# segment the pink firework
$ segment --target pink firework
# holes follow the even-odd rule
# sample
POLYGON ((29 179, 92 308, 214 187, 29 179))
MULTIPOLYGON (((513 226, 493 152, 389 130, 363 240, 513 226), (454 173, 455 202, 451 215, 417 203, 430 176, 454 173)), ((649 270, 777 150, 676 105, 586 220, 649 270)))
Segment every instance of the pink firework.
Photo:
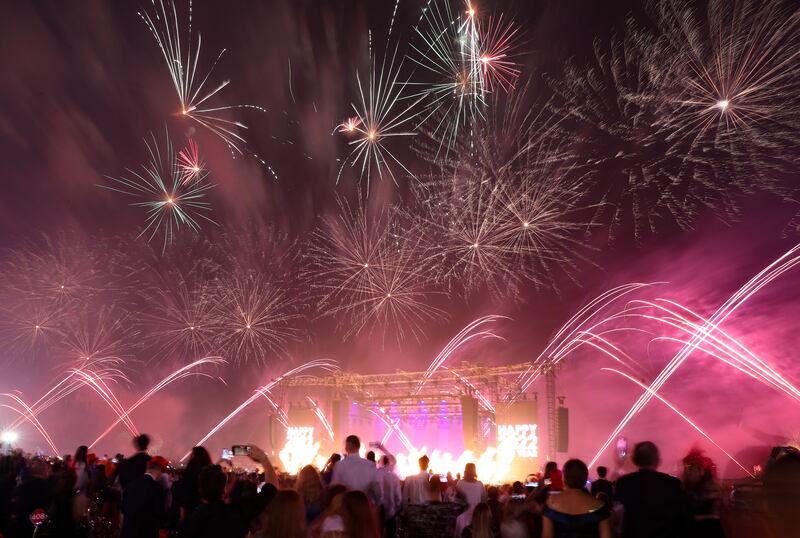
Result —
POLYGON ((177 159, 179 169, 184 176, 182 182, 184 185, 195 180, 205 172, 205 162, 194 139, 189 139, 185 148, 179 151, 177 159))
POLYGON ((337 126, 337 131, 340 133, 355 133, 361 123, 361 119, 357 116, 347 118, 344 122, 337 126))
POLYGON ((504 24, 503 15, 496 18, 490 16, 485 27, 479 30, 480 35, 477 54, 484 85, 489 92, 497 88, 509 92, 514 89, 517 80, 521 72, 518 63, 514 61, 515 51, 518 46, 517 39, 520 33, 519 28, 511 22, 504 24))

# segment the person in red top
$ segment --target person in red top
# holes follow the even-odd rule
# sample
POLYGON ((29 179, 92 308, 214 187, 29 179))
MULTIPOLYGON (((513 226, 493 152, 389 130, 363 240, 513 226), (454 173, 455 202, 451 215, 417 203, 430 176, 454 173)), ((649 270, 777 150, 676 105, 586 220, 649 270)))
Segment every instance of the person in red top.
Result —
POLYGON ((564 485, 563 476, 560 470, 559 470, 556 462, 551 461, 546 464, 544 474, 545 485, 549 488, 550 491, 560 491, 564 489, 564 485))

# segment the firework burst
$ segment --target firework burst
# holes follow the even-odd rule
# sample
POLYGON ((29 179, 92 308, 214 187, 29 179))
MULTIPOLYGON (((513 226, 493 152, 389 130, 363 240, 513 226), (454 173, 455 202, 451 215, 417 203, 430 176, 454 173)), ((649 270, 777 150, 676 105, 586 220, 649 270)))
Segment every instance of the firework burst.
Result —
POLYGON ((200 356, 212 349, 212 343, 217 334, 216 319, 214 315, 215 304, 211 301, 208 284, 200 283, 196 285, 183 279, 177 279, 174 283, 165 282, 163 286, 155 287, 149 297, 149 307, 146 316, 146 323, 154 328, 150 333, 159 344, 155 356, 180 362, 200 356))
POLYGON ((138 236, 145 236, 149 242, 158 235, 163 235, 162 253, 173 243, 175 236, 181 229, 186 228, 196 233, 200 230, 200 220, 216 224, 207 214, 211 210, 210 203, 204 200, 208 192, 214 185, 206 181, 206 175, 200 171, 190 183, 185 182, 185 175, 178 164, 168 133, 166 133, 166 147, 162 153, 154 134, 144 141, 151 159, 139 172, 128 169, 128 175, 118 178, 106 176, 112 183, 100 187, 142 200, 129 204, 146 210, 145 226, 138 236))
POLYGON ((62 317, 64 313, 64 308, 55 307, 48 303, 43 304, 39 301, 29 299, 17 305, 11 305, 0 309, 0 339, 11 360, 20 357, 28 357, 35 359, 45 355, 59 340, 62 335, 62 317))
POLYGON ((301 318, 298 301, 295 295, 278 283, 272 281, 260 273, 232 274, 215 283, 215 289, 211 296, 216 306, 214 310, 215 324, 218 329, 215 344, 218 350, 232 362, 238 364, 254 363, 263 364, 269 361, 270 356, 283 356, 287 345, 301 336, 296 324, 301 318))
POLYGON ((226 80, 215 85, 208 84, 214 68, 224 53, 223 49, 205 74, 198 71, 202 39, 199 33, 194 44, 191 31, 191 19, 192 5, 189 1, 189 28, 185 38, 181 35, 178 13, 175 4, 170 0, 151 0, 153 9, 149 11, 141 11, 139 15, 154 37, 169 70, 172 82, 180 102, 179 114, 191 119, 221 139, 233 153, 244 155, 242 147, 246 142, 240 132, 248 127, 240 122, 223 117, 224 112, 240 108, 246 108, 264 111, 263 108, 253 105, 224 105, 212 106, 207 103, 218 95, 231 81, 226 80))
POLYGON ((477 27, 476 11, 470 4, 454 6, 449 0, 441 2, 431 1, 427 4, 415 29, 421 43, 411 43, 413 54, 409 57, 422 71, 420 78, 430 78, 410 83, 417 90, 412 93, 412 97, 422 99, 423 109, 418 125, 427 125, 432 139, 438 141, 437 156, 443 151, 447 155, 462 131, 470 131, 473 122, 482 115, 485 104, 485 89, 483 83, 483 64, 480 60, 480 37, 477 27))
POLYGON ((413 100, 409 104, 402 98, 407 82, 400 79, 400 73, 403 62, 402 58, 398 59, 398 51, 396 47, 389 59, 385 54, 378 70, 375 58, 371 58, 371 68, 368 81, 365 88, 358 73, 356 74, 360 100, 358 104, 351 104, 356 115, 340 126, 339 130, 352 138, 348 143, 353 148, 345 159, 337 176, 337 183, 346 165, 360 168, 360 176, 366 180, 366 192, 369 193, 370 180, 374 171, 382 180, 385 173, 397 184, 397 179, 394 169, 398 167, 409 176, 414 175, 392 151, 390 142, 394 139, 412 136, 416 134, 410 126, 411 121, 417 114, 414 109, 420 98, 413 100))
POLYGON ((502 15, 495 17, 489 17, 487 22, 480 30, 480 35, 477 52, 482 80, 488 92, 499 90, 509 92, 515 88, 517 80, 521 72, 518 63, 514 59, 518 46, 519 28, 510 21, 505 21, 502 15))
POLYGON ((428 275, 430 267, 422 228, 404 221, 402 214, 394 207, 384 208, 370 216, 363 204, 352 210, 346 201, 339 200, 339 215, 326 218, 323 224, 312 236, 307 255, 308 263, 307 272, 319 297, 319 310, 323 316, 342 317, 344 321, 340 325, 346 339, 364 332, 380 332, 385 340, 387 334, 394 333, 398 344, 410 336, 419 339, 423 334, 423 323, 444 317, 444 313, 430 304, 431 296, 428 275))
POLYGON ((183 181, 184 184, 189 183, 196 179, 201 178, 205 168, 205 162, 201 154, 198 146, 194 139, 189 139, 185 148, 180 151, 178 155, 178 165, 184 176, 183 181))
POLYGON ((776 173, 795 163, 800 140, 800 109, 792 104, 800 90, 800 11, 796 4, 779 0, 764 1, 748 0, 711 0, 704 9, 682 0, 677 2, 652 2, 651 6, 670 61, 666 68, 668 76, 662 93, 652 96, 660 106, 657 122, 659 129, 688 155, 710 155, 708 165, 691 170, 694 175, 706 177, 705 181, 739 181, 746 187, 770 188, 776 185, 776 173))
POLYGON ((600 181, 593 182, 590 192, 603 201, 600 217, 611 209, 610 228, 612 239, 621 228, 630 227, 637 239, 670 227, 688 228, 702 208, 712 208, 725 217, 736 214, 735 197, 742 190, 734 183, 712 181, 705 177, 685 172, 688 168, 705 166, 709 156, 684 154, 674 140, 670 139, 656 125, 659 110, 655 102, 639 96, 661 94, 665 86, 666 49, 662 41, 639 29, 633 20, 629 20, 623 38, 614 33, 607 39, 595 39, 594 54, 587 66, 568 61, 561 76, 548 79, 556 97, 549 104, 554 114, 563 118, 563 126, 567 131, 583 134, 573 137, 576 155, 583 157, 578 163, 597 170, 600 181))
POLYGON ((67 362, 78 369, 85 369, 98 362, 102 363, 110 361, 116 364, 124 364, 124 359, 131 355, 138 332, 132 324, 130 314, 120 308, 108 307, 91 308, 87 307, 78 310, 65 318, 62 331, 61 352, 67 362))

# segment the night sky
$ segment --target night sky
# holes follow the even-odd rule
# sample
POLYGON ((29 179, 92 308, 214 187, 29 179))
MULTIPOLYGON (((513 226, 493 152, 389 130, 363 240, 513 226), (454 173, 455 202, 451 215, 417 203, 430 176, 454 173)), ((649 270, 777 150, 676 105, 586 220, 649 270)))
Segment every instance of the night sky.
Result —
MULTIPOLYGON (((190 135, 199 142, 215 187, 208 196, 217 226, 204 223, 198 237, 181 232, 163 260, 199 240, 218 241, 226 235, 261 235, 268 228, 287 238, 270 257, 280 257, 290 245, 299 250, 322 219, 337 212, 337 196, 352 202, 364 197, 358 169, 347 167, 337 185, 337 173, 349 150, 335 127, 350 115, 357 95, 356 70, 366 74, 369 30, 377 50, 383 50, 394 1, 194 1, 192 31, 202 34, 202 57, 208 64, 223 47, 226 51, 213 71, 213 81, 232 80, 214 100, 220 103, 259 105, 267 110, 238 109, 229 116, 246 124, 247 148, 267 161, 277 178, 249 154, 235 157, 218 138, 177 114, 179 105, 162 57, 138 13, 151 2, 83 0, 75 2, 5 2, 0 21, 0 238, 5 258, 47 237, 102 240, 110 251, 144 252, 158 266, 162 244, 136 238, 143 224, 144 212, 99 185, 147 161, 144 137, 169 131, 177 147, 190 135)), ((797 210, 790 197, 755 191, 738 197, 738 218, 727 218, 710 209, 701 211, 686 230, 666 222, 656 233, 635 237, 629 221, 612 233, 607 220, 589 231, 585 255, 571 278, 556 274, 557 289, 525 287, 517 300, 500 300, 486 293, 436 299, 449 318, 435 321, 421 341, 380 342, 369 333, 343 341, 336 319, 310 317, 302 322, 304 337, 265 364, 232 366, 220 373, 228 386, 190 382, 167 392, 136 418, 142 428, 156 433, 166 450, 182 451, 254 389, 256 383, 305 360, 322 357, 338 360, 345 369, 363 372, 425 369, 438 350, 467 322, 486 313, 511 317, 498 331, 506 340, 473 347, 459 359, 500 365, 534 359, 553 332, 583 303, 605 290, 625 282, 666 282, 650 295, 674 298, 708 315, 740 285, 799 241, 790 222, 797 210), (157 407, 174 411, 155 417, 157 407)), ((796 403, 705 358, 696 358, 665 388, 667 396, 734 450, 766 443, 764 435, 791 436, 800 417, 796 403)), ((627 13, 643 14, 638 2, 545 1, 487 2, 480 9, 502 12, 523 30, 518 62, 533 103, 549 97, 544 75, 558 75, 569 58, 581 65, 591 54, 592 40, 623 29, 627 13)), ((558 381, 572 413, 573 455, 589 458, 639 393, 639 389, 602 371, 604 358, 583 350, 564 365, 558 381)), ((799 311, 796 273, 789 272, 730 319, 727 329, 790 380, 800 380, 800 369, 791 354, 799 311)), ((0 391, 19 390, 33 400, 58 376, 60 362, 19 359, 7 348, 0 351, 0 391)), ((651 436, 668 447, 668 457, 680 455, 694 442, 694 434, 654 401, 627 433, 632 438, 651 436)), ((68 413, 51 411, 47 423, 65 448, 86 441, 71 430, 76 414, 105 425, 111 415, 85 394, 68 413)), ((408 203, 415 178, 399 177, 397 185, 373 176, 367 207, 408 203)), ((119 400, 131 401, 168 369, 139 355, 130 368, 131 384, 120 388, 119 400)), ((400 0, 390 42, 408 53, 422 2, 400 0)), ((628 350, 652 379, 674 350, 664 344, 634 341, 628 350)), ((211 444, 214 448, 260 434, 261 412, 254 412, 211 444)), ((420 177, 431 173, 432 165, 401 144, 397 155, 420 177)), ((126 450, 126 431, 118 429, 104 450, 126 450)), ((293 265, 289 277, 302 288, 302 272, 293 265)), ((0 307, 19 300, 7 291, 0 307)), ((601 169, 596 182, 608 181, 601 169)))

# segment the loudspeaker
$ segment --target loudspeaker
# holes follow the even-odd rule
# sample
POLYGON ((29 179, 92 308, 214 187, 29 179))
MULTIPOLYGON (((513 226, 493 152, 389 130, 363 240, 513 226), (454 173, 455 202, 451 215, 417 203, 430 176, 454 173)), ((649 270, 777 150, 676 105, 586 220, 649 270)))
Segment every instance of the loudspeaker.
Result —
POLYGON ((569 413, 568 408, 562 407, 557 408, 557 436, 556 451, 564 453, 569 451, 569 413))
POLYGON ((344 438, 342 435, 342 431, 343 413, 346 418, 347 406, 346 402, 339 399, 332 400, 332 417, 331 424, 334 434, 334 443, 342 443, 344 438))
POLYGON ((462 425, 464 448, 466 450, 476 450, 476 439, 478 435, 479 416, 478 415, 478 403, 475 398, 467 396, 460 397, 462 416, 462 425))

